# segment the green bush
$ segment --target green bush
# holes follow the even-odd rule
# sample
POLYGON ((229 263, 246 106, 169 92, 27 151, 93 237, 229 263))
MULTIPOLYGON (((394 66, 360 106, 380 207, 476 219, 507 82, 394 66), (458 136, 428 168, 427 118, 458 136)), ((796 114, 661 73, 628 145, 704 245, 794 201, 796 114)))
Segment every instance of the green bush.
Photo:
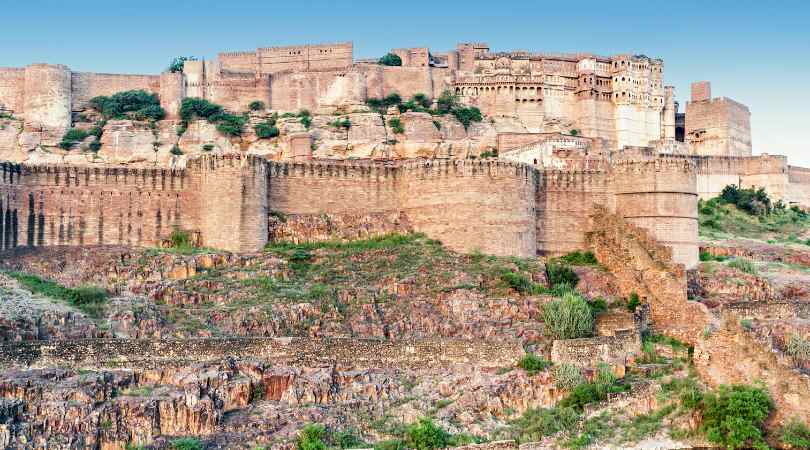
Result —
POLYGON ((571 268, 566 265, 551 261, 546 266, 546 273, 549 284, 553 289, 555 286, 564 284, 575 287, 579 280, 578 276, 571 268))
POLYGON ((429 109, 433 103, 428 96, 422 93, 416 93, 411 100, 420 106, 425 109, 429 109))
POLYGON ((481 111, 476 107, 469 107, 460 106, 453 108, 450 112, 455 118, 461 122, 466 131, 473 122, 481 122, 483 118, 481 111))
POLYGON ((530 409, 526 410, 522 416, 511 423, 512 437, 521 443, 542 441, 542 437, 551 436, 564 431, 569 431, 575 428, 580 419, 580 415, 572 408, 564 408, 557 407, 553 408, 546 408, 530 409))
POLYGON ((197 439, 193 438, 182 438, 171 441, 171 445, 174 450, 203 450, 203 446, 201 442, 197 439))
POLYGON ((377 442, 373 445, 374 450, 405 450, 405 444, 402 440, 396 439, 386 440, 377 442))
POLYGON ((93 141, 88 144, 89 151, 90 150, 97 153, 101 148, 102 146, 101 142, 97 140, 93 141))
POLYGON ((300 121, 303 126, 307 129, 309 129, 311 125, 312 121, 312 120, 311 116, 307 115, 303 116, 301 116, 300 121))
POLYGON ((336 128, 342 128, 347 130, 351 128, 351 122, 348 118, 345 118, 341 119, 337 119, 333 122, 329 124, 336 128))
POLYGON ((392 66, 402 66, 402 62, 401 57, 392 53, 388 53, 378 60, 379 65, 392 66))
POLYGON ((519 293, 526 294, 530 294, 536 292, 536 285, 531 281, 527 275, 507 269, 503 269, 501 276, 501 279, 512 289, 519 293))
POLYGON ((422 418, 416 423, 409 426, 405 432, 405 442, 408 448, 416 450, 430 450, 447 448, 451 436, 442 428, 434 424, 432 420, 428 418, 422 418))
POLYGON ((400 119, 398 117, 394 117, 394 118, 389 119, 388 124, 391 128, 394 133, 397 134, 403 134, 405 131, 400 119))
POLYGON ((111 96, 99 96, 92 98, 89 102, 91 107, 100 113, 106 119, 124 119, 129 118, 137 120, 149 120, 156 121, 165 118, 165 110, 160 106, 159 97, 155 94, 149 93, 143 90, 131 90, 114 94, 111 96))
POLYGON ((763 438, 763 425, 774 406, 773 402, 764 388, 744 385, 721 385, 716 393, 708 393, 704 396, 702 406, 702 428, 710 442, 722 445, 729 449, 736 449, 751 446, 755 448, 768 448, 763 438))
POLYGON ((440 114, 446 114, 451 112, 456 107, 460 106, 459 98, 448 90, 444 90, 437 100, 437 112, 440 114))
POLYGON ((318 424, 308 424, 300 431, 297 443, 297 450, 326 450, 327 448, 324 439, 326 433, 325 426, 318 424))
POLYGON ((181 104, 180 113, 181 118, 184 122, 188 122, 195 118, 205 119, 211 122, 215 122, 224 112, 223 108, 219 105, 210 102, 204 99, 190 97, 184 99, 181 104))
POLYGON ((597 265, 598 261, 592 251, 581 251, 577 250, 569 253, 560 257, 559 256, 559 260, 571 265, 580 266, 597 265))
POLYGON ((569 131, 569 135, 573 136, 577 136, 579 133, 580 132, 576 129, 572 129, 569 131))
POLYGON ((91 317, 98 318, 103 311, 108 297, 107 293, 104 289, 94 286, 85 285, 74 288, 69 288, 55 282, 49 280, 45 280, 36 276, 18 272, 8 272, 7 274, 17 280, 24 287, 34 293, 38 293, 56 299, 63 300, 76 307, 83 312, 91 317))
POLYGON ((265 108, 265 103, 261 101, 256 100, 249 103, 248 108, 252 111, 257 111, 264 110, 265 108))
POLYGON ((719 197, 723 203, 734 204, 740 209, 754 215, 765 215, 771 212, 772 208, 772 203, 764 188, 757 189, 751 188, 744 189, 734 185, 726 185, 719 197))
POLYGON ((756 267, 752 261, 744 258, 735 258, 729 262, 728 266, 749 274, 756 275, 757 271, 756 267))
POLYGON ((527 371, 529 375, 533 375, 539 372, 544 370, 553 364, 549 361, 539 357, 532 353, 528 353, 518 362, 517 366, 527 371))
POLYGON ((780 440, 783 445, 789 448, 796 449, 810 449, 810 429, 805 423, 798 419, 794 418, 787 422, 780 430, 780 440))
POLYGON ((554 372, 554 384, 558 389, 571 390, 586 381, 579 368, 573 364, 563 363, 555 367, 554 372))
POLYGON ((553 300, 543 306, 543 319, 545 324, 545 328, 548 334, 555 339, 570 339, 586 337, 591 335, 593 330, 593 317, 590 306, 586 300, 577 294, 572 292, 568 292, 561 297, 553 300))
POLYGON ((634 312, 641 303, 640 299, 637 293, 633 292, 632 292, 629 299, 627 303, 627 308, 630 312, 634 312))
POLYGON ((177 156, 183 155, 184 153, 176 143, 175 145, 173 145, 170 151, 171 154, 177 156))
POLYGON ((265 121, 267 122, 258 123, 254 128, 256 134, 258 138, 263 139, 271 138, 279 136, 280 133, 278 128, 274 124, 269 121, 265 121))
POLYGON ((69 150, 73 145, 86 139, 91 134, 87 131, 82 129, 71 128, 64 134, 60 143, 59 142, 59 147, 65 150, 69 150))
POLYGON ((230 136, 241 136, 244 127, 248 120, 245 116, 229 114, 224 114, 218 118, 217 130, 221 133, 230 136))
POLYGON ((189 249, 193 247, 191 236, 188 232, 175 228, 170 235, 169 238, 172 248, 179 249, 189 249))
POLYGON ((183 72, 184 64, 187 61, 197 61, 196 57, 190 56, 180 56, 172 59, 168 68, 168 71, 174 73, 183 72))
POLYGON ((498 156, 498 151, 495 149, 491 150, 490 150, 482 152, 479 156, 479 157, 483 159, 488 158, 497 158, 498 156))
POLYGON ((203 151, 209 152, 213 150, 216 147, 212 144, 204 144, 202 147, 203 151))

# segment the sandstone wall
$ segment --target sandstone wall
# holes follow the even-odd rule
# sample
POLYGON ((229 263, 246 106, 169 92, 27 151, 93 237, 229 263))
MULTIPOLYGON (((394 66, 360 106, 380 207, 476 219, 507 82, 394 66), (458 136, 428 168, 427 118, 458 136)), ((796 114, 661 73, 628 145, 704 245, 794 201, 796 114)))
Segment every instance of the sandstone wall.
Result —
POLYGON ((440 240, 454 250, 469 252, 475 250, 498 255, 534 256, 536 252, 535 213, 534 194, 538 185, 538 174, 530 166, 494 160, 480 161, 457 160, 409 163, 403 166, 399 194, 400 205, 415 230, 424 232, 429 236, 440 240))
POLYGON ((25 70, 21 68, 0 68, 0 108, 11 110, 17 113, 22 113, 23 109, 24 95, 24 90, 25 70))
POLYGON ((355 214, 361 211, 368 213, 394 212, 398 211, 396 189, 395 185, 396 167, 379 164, 369 164, 345 162, 336 162, 286 163, 268 162, 268 210, 288 214, 355 214))
POLYGON ((237 155, 226 155, 218 157, 203 156, 189 162, 188 168, 190 185, 186 196, 195 209, 197 229, 201 232, 202 244, 209 247, 242 252, 258 251, 267 243, 268 229, 267 184, 265 160, 255 157, 241 157, 237 155))
POLYGON ((789 183, 786 194, 786 203, 801 205, 810 208, 810 169, 794 166, 788 166, 788 179, 789 183))
POLYGON ((729 156, 750 156, 752 151, 750 124, 750 112, 746 106, 727 98, 722 97, 714 99, 688 102, 686 106, 686 118, 685 127, 686 139, 693 147, 696 153, 702 155, 729 156))
POLYGON ((673 262, 673 249, 663 245, 653 238, 650 232, 625 220, 618 214, 612 214, 602 206, 595 206, 587 239, 598 260, 617 277, 622 296, 628 296, 635 292, 642 300, 650 305, 650 316, 653 328, 657 331, 677 338, 685 342, 694 343, 711 318, 705 305, 687 300, 687 285, 685 272, 683 266, 673 262))
POLYGON ((605 171, 587 170, 561 171, 555 170, 540 171, 539 186, 535 193, 537 250, 540 255, 557 256, 586 247, 585 234, 588 229, 589 217, 592 213, 594 204, 604 204, 608 199, 608 176, 605 171))
POLYGON ((35 64, 25 67, 24 86, 25 95, 23 105, 25 121, 35 127, 42 127, 53 134, 53 137, 62 133, 71 125, 71 75, 68 67, 60 65, 35 64))
POLYGON ((0 344, 0 360, 5 365, 95 367, 121 366, 126 367, 147 367, 179 365, 190 362, 210 361, 230 356, 256 358, 294 366, 319 367, 393 368, 416 369, 427 367, 443 367, 459 364, 481 367, 512 367, 524 353, 519 342, 499 342, 440 339, 407 341, 337 338, 289 338, 222 338, 169 340, 95 339, 0 344))
POLYGON ((190 208, 183 194, 188 182, 185 172, 166 169, 137 169, 118 167, 92 168, 88 167, 42 166, 25 166, 2 163, 3 180, 0 189, 6 211, 4 231, 6 248, 16 245, 40 246, 45 245, 78 245, 101 244, 155 245, 176 226, 194 228, 185 215, 190 208))
POLYGON ((273 75, 270 82, 270 108, 275 110, 288 111, 297 111, 301 109, 307 109, 313 111, 320 105, 320 99, 328 96, 329 89, 338 77, 342 76, 343 72, 331 71, 323 71, 319 72, 301 72, 281 73, 273 75))
POLYGON ((87 107, 90 99, 97 96, 109 96, 119 92, 131 90, 143 90, 154 93, 159 94, 161 78, 159 75, 138 75, 72 72, 71 78, 72 110, 81 110, 87 107))
POLYGON ((684 264, 689 270, 698 264, 698 251, 697 234, 698 228, 697 209, 696 174, 694 166, 690 161, 679 158, 663 158, 650 161, 617 162, 611 168, 612 209, 623 217, 630 223, 648 230, 653 238, 672 249, 672 258, 675 263, 684 264))

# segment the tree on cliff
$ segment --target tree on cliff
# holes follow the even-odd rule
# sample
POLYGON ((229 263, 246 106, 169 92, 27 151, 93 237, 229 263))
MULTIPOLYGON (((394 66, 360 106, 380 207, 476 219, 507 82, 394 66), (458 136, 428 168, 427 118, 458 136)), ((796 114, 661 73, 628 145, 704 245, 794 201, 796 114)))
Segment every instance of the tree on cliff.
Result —
POLYGON ((184 63, 187 61, 196 61, 198 58, 191 56, 180 56, 172 59, 168 68, 168 71, 172 73, 183 72, 184 63))
POLYGON ((392 53, 387 53, 386 55, 379 59, 379 64, 387 66, 402 66, 402 62, 401 58, 397 55, 392 53))

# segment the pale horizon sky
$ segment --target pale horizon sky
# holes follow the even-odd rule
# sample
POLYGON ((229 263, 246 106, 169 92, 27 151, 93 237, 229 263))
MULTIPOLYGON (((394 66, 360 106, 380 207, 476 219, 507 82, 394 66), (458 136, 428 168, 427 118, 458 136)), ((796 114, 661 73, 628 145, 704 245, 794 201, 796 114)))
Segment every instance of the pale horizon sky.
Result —
POLYGON ((664 83, 675 86, 676 98, 684 111, 691 81, 710 80, 714 97, 725 96, 747 105, 751 111, 754 153, 787 154, 790 164, 810 167, 810 146, 806 132, 810 130, 810 88, 810 2, 802 1, 638 1, 521 2, 447 1, 370 2, 304 1, 293 2, 259 1, 114 1, 0 0, 0 67, 17 67, 36 62, 63 63, 73 70, 116 73, 160 73, 174 56, 189 55, 211 59, 220 51, 252 50, 257 47, 322 42, 353 41, 355 58, 378 57, 392 48, 426 46, 436 53, 454 48, 457 42, 484 41, 495 51, 521 50, 559 52, 591 52, 599 54, 636 53, 664 59, 664 83))

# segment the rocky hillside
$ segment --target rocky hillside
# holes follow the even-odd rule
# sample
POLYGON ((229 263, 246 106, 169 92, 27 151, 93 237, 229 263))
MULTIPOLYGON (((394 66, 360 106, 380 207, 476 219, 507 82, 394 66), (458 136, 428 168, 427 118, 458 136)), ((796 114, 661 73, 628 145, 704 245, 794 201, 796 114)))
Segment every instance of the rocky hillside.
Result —
MULTIPOLYGON (((7 448, 249 448, 302 449, 323 448, 430 449, 466 446, 480 450, 542 448, 688 448, 713 442, 734 447, 733 442, 797 448, 809 434, 799 413, 809 392, 796 336, 806 336, 799 313, 808 302, 799 279, 780 285, 764 274, 768 261, 754 262, 754 273, 722 256, 746 251, 714 243, 704 248, 704 264, 690 278, 690 296, 705 303, 717 319, 693 348, 651 330, 648 307, 636 296, 621 296, 620 281, 587 252, 577 252, 556 260, 503 258, 479 254, 458 254, 419 234, 384 236, 360 241, 270 245, 260 253, 239 255, 197 248, 137 249, 109 247, 17 249, 2 256, 0 280, 0 443, 7 448), (753 427, 737 442, 727 421, 753 427), (743 399, 751 404, 750 415, 724 406, 743 399), (729 311, 745 314, 745 322, 728 322, 729 311), (762 388, 747 376, 776 380, 762 388)), ((804 253, 792 249, 791 263, 798 274, 804 253)), ((788 257, 772 248, 773 260, 788 257)))

